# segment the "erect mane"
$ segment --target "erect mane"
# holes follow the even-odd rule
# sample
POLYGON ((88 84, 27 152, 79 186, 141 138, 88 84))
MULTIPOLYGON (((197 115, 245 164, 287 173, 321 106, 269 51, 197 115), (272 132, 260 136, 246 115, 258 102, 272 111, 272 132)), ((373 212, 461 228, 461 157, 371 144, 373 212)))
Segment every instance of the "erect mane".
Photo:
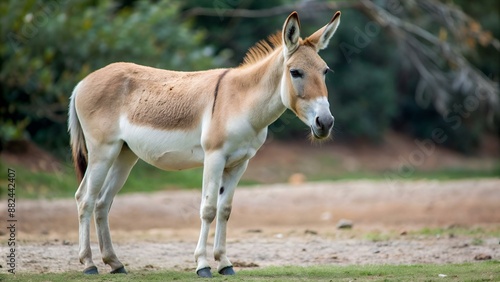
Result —
POLYGON ((269 36, 265 39, 261 40, 258 42, 248 50, 241 65, 242 66, 253 64, 259 61, 264 58, 276 49, 282 45, 281 31, 279 31, 269 36))

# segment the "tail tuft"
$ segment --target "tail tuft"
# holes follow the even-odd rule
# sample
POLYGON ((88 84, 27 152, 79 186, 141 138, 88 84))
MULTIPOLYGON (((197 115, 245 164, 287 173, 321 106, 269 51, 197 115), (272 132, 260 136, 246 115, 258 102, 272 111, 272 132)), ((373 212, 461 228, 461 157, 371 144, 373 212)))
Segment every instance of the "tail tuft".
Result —
POLYGON ((77 150, 79 151, 73 153, 73 157, 76 175, 79 184, 82 180, 84 175, 87 168, 87 161, 86 157, 82 151, 83 150, 77 150))
POLYGON ((68 126, 68 130, 70 134, 70 141, 72 149, 72 153, 77 179, 80 184, 87 168, 87 149, 85 143, 85 138, 76 112, 75 103, 75 97, 79 84, 75 88, 70 99, 69 111, 68 126))

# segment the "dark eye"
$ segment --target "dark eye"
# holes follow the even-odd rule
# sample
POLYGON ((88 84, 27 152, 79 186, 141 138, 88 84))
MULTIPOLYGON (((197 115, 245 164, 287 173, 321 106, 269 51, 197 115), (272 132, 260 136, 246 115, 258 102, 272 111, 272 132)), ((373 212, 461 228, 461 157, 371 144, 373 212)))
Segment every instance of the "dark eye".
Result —
POLYGON ((324 71, 324 75, 326 75, 329 71, 332 72, 334 71, 332 70, 331 69, 327 67, 324 71))
POLYGON ((290 72, 291 76, 294 78, 302 78, 303 76, 302 72, 299 70, 295 69, 291 69, 290 72))

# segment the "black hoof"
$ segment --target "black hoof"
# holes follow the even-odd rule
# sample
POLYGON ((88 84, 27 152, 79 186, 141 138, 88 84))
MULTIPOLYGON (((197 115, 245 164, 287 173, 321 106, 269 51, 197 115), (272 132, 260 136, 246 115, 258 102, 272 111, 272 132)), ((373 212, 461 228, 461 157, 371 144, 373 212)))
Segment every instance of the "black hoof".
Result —
POLYGON ((198 277, 205 278, 212 278, 211 268, 210 267, 207 267, 200 269, 196 271, 196 272, 198 276, 198 277))
POLYGON ((111 271, 110 273, 113 274, 127 274, 127 272, 124 267, 124 266, 121 267, 111 271))
POLYGON ((233 266, 229 266, 222 268, 219 272, 219 274, 224 275, 234 275, 236 274, 233 268, 233 266))
POLYGON ((98 270, 96 266, 92 266, 87 268, 83 271, 84 274, 89 275, 93 275, 98 274, 98 270))

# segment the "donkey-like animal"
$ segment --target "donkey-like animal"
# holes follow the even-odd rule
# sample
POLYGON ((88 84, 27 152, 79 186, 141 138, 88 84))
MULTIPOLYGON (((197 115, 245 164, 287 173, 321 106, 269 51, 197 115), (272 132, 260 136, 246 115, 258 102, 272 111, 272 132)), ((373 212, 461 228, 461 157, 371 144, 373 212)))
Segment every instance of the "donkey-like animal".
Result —
POLYGON ((108 222, 108 214, 114 197, 122 187, 138 158, 163 170, 178 170, 204 166, 200 213, 201 229, 194 257, 197 264, 196 273, 202 277, 212 277, 206 247, 210 224, 216 219, 214 257, 218 263, 217 272, 229 276, 235 273, 226 253, 226 230, 235 189, 249 161, 265 141, 268 127, 288 108, 310 127, 313 139, 328 138, 335 120, 330 112, 326 86, 324 80, 329 68, 316 52, 325 48, 340 23, 340 12, 336 12, 329 23, 305 39, 300 38, 299 15, 294 11, 286 18, 282 31, 257 44, 249 50, 242 65, 236 68, 189 72, 168 71, 129 63, 115 63, 91 73, 76 86, 72 94, 69 109, 69 127, 73 157, 80 184, 75 196, 79 215, 79 258, 86 274, 98 274, 97 269, 92 259, 90 244, 90 219, 93 213, 103 262, 111 267, 112 273, 126 273, 124 266, 118 259, 113 249, 108 222))

